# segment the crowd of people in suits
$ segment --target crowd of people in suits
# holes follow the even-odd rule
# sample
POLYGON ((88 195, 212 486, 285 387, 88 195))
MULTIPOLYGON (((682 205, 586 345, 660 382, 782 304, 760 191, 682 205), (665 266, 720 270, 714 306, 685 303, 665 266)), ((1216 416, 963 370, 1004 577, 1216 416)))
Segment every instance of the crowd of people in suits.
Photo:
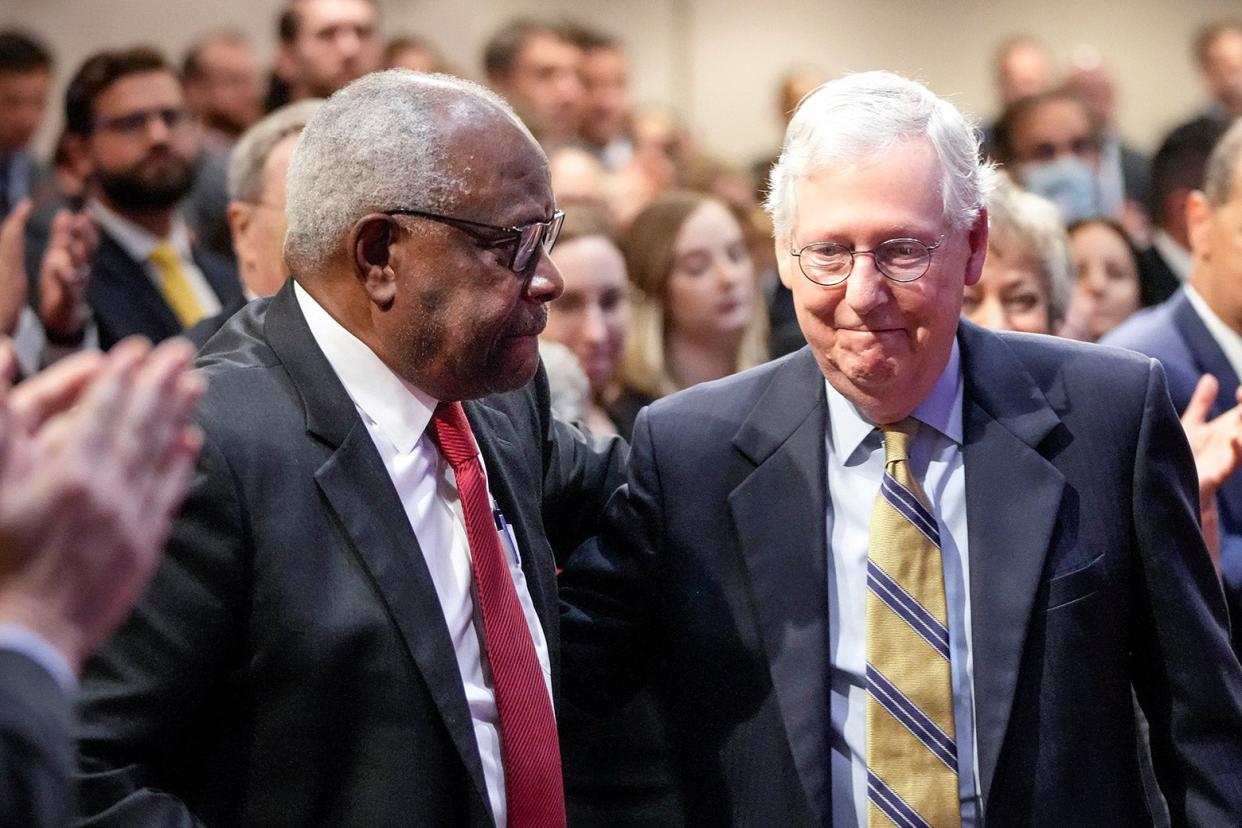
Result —
POLYGON ((978 128, 926 87, 882 71, 831 79, 804 65, 783 78, 776 107, 788 131, 780 153, 742 166, 713 157, 672 109, 634 104, 623 38, 566 21, 516 19, 486 43, 477 84, 424 37, 387 35, 375 0, 289 0, 276 21, 275 61, 266 75, 250 34, 226 29, 200 37, 178 63, 145 43, 96 52, 69 75, 56 151, 45 165, 32 152, 57 67, 48 46, 30 32, 0 31, 0 630, 0 825, 715 825, 1228 824, 1242 819, 1242 634, 1242 504, 1242 20, 1206 25, 1191 49, 1211 102, 1144 157, 1117 131, 1115 79, 1100 54, 1081 48, 1063 71, 1042 41, 1015 36, 995 52, 998 117, 978 128), (872 529, 883 498, 932 542, 934 567, 881 556, 872 529), (886 611, 915 630, 945 679, 908 678, 880 644, 886 611), (876 734, 900 734, 885 760, 876 734))

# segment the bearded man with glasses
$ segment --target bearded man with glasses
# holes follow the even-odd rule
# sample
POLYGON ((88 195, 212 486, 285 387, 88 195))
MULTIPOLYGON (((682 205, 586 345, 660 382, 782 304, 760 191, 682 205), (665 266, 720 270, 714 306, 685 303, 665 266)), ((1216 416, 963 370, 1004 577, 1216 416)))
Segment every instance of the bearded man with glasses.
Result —
POLYGON ((563 281, 548 255, 560 228, 545 155, 505 102, 480 86, 454 78, 394 70, 365 76, 333 95, 310 116, 288 166, 285 257, 293 277, 270 299, 256 299, 224 325, 199 356, 209 389, 202 405, 203 461, 173 532, 167 559, 133 619, 89 668, 83 683, 80 792, 92 825, 335 826, 341 825, 564 826, 565 812, 555 715, 559 654, 554 553, 570 550, 594 530, 607 496, 621 483, 621 443, 593 443, 552 417, 536 341, 563 281))
POLYGON ((47 329, 54 345, 79 345, 96 338, 104 349, 127 335, 140 334, 155 342, 176 335, 243 298, 235 266, 223 257, 199 246, 193 239, 181 206, 194 183, 200 152, 199 126, 187 108, 180 79, 157 51, 145 47, 100 52, 85 60, 65 90, 66 151, 90 171, 86 209, 100 229, 100 244, 85 287, 90 312, 47 329))
POLYGON ((1197 525, 1195 469, 1159 363, 1133 354, 1046 337, 992 333, 960 319, 964 288, 980 279, 987 250, 990 168, 979 165, 976 131, 954 107, 922 86, 884 71, 830 81, 803 101, 789 126, 768 196, 781 281, 790 289, 807 347, 773 363, 664 398, 638 415, 625 490, 609 504, 603 535, 571 555, 561 579, 565 698, 603 713, 648 679, 666 708, 687 825, 820 826, 1143 825, 1165 807, 1173 825, 1230 825, 1242 810, 1242 670, 1230 649, 1221 590, 1197 525), (1144 759, 1155 768, 1153 789, 1145 789, 1144 759), (1135 697, 1151 727, 1140 736, 1135 697))

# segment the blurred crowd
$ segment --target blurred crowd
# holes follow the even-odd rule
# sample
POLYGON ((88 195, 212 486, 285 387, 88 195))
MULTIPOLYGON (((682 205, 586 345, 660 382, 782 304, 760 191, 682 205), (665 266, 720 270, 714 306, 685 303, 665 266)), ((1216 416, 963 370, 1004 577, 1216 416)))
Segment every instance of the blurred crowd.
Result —
MULTIPOLYGON (((390 67, 468 75, 448 63, 428 37, 387 32, 374 2, 301 0, 278 15, 274 65, 263 67, 253 35, 232 29, 205 33, 177 60, 149 44, 101 51, 73 69, 62 103, 48 100, 56 65, 51 49, 33 33, 0 33, 0 213, 4 218, 0 329, 13 339, 22 374, 29 374, 78 349, 109 346, 132 333, 157 341, 182 332, 199 345, 250 298, 272 294, 283 281, 283 172, 302 125, 320 100, 361 75, 390 67), (32 156, 29 143, 50 110, 60 105, 64 125, 50 160, 32 156)), ((566 21, 519 19, 498 30, 482 50, 480 78, 512 104, 547 151, 557 202, 568 216, 556 259, 568 287, 553 307, 546 338, 561 413, 625 435, 641 405, 672 391, 735 372, 803 345, 787 287, 781 284, 761 203, 775 153, 742 166, 705 154, 695 130, 668 107, 635 105, 625 42, 615 35, 566 21)), ((1008 176, 992 212, 997 221, 987 277, 967 296, 966 316, 984 325, 1098 340, 1137 310, 1166 301, 1195 269, 1193 193, 1202 188, 1208 154, 1242 107, 1242 23, 1226 20, 1205 27, 1192 46, 1208 100, 1202 111, 1170 132, 1150 159, 1129 146, 1115 126, 1116 80, 1100 53, 1081 46, 1069 66, 1060 66, 1045 43, 1021 35, 1002 44, 993 57, 998 116, 981 127, 984 150, 1008 176)), ((797 66, 783 77, 773 105, 786 122, 804 96, 827 78, 812 66, 797 66)))
MULTIPOLYGON (((57 504, 82 515, 141 510, 143 532, 112 544, 129 564, 125 591, 110 582, 111 604, 61 637, 28 616, 16 619, 63 648, 69 672, 114 627, 149 575, 199 446, 188 415, 200 393, 185 345, 147 346, 183 336, 200 347, 251 300, 275 294, 285 282, 286 172, 300 133, 325 99, 361 76, 387 69, 473 76, 510 103, 547 154, 553 193, 565 219, 551 257, 564 280, 564 293, 551 302, 540 346, 557 414, 600 433, 629 437, 639 410, 660 397, 752 367, 805 345, 789 284, 804 277, 810 255, 901 257, 900 238, 883 251, 854 251, 825 240, 778 257, 763 202, 778 149, 742 165, 709 155, 694 128, 669 107, 638 105, 632 93, 627 45, 620 36, 567 21, 523 19, 507 23, 485 44, 478 73, 449 64, 429 37, 388 31, 373 0, 295 0, 275 20, 275 60, 264 67, 254 33, 225 29, 204 34, 181 56, 168 55, 155 43, 100 50, 77 67, 61 67, 41 34, 0 30, 0 331, 7 339, 2 366, 17 385, 0 403, 0 479, 41 467, 79 476, 44 480, 40 492, 69 491, 57 504), (77 433, 92 452, 108 452, 89 424, 110 421, 113 441, 153 440, 148 452, 90 490, 80 469, 38 458, 69 457, 77 433), (37 158, 30 143, 53 109, 63 124, 51 158, 37 158), (68 76, 63 101, 49 99, 54 75, 68 76), (152 437, 153 408, 177 412, 152 437)), ((1198 467, 1204 530, 1235 612, 1242 591, 1242 419, 1242 167, 1242 20, 1212 22, 1189 45, 1203 82, 1205 106, 1163 138, 1150 158, 1129 145, 1116 126, 1117 81, 1103 56, 1084 46, 1063 66, 1044 42, 1020 35, 1002 44, 994 57, 997 116, 980 127, 982 150, 1002 172, 988 203, 990 233, 983 279, 967 287, 961 315, 983 327, 1120 345, 1161 358, 1198 467)), ((772 106, 788 122, 803 99, 828 78, 812 66, 797 66, 783 77, 772 106)), ((30 508, 0 501, 0 533, 30 508)), ((453 226, 515 230, 409 211, 453 226)))

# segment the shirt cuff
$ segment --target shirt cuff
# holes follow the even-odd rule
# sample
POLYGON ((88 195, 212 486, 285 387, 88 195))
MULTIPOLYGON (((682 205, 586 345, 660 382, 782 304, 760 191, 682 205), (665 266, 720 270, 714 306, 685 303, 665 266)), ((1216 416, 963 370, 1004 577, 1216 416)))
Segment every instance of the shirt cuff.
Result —
POLYGON ((68 662, 56 648, 40 636, 27 628, 14 624, 0 624, 0 649, 18 653, 26 656, 47 671, 67 694, 73 693, 78 687, 78 680, 68 662))

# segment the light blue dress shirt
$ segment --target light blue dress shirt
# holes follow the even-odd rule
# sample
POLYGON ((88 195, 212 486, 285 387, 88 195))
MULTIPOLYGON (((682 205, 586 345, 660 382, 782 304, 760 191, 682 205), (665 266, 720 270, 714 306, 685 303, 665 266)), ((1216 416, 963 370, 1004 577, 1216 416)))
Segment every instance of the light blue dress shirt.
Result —
MULTIPOLYGON (((837 828, 867 825, 866 720, 866 575, 870 518, 885 467, 881 433, 852 404, 828 385, 828 430, 826 436, 828 501, 826 521, 829 555, 828 577, 830 666, 832 825, 837 828)), ((912 414, 921 423, 911 448, 910 467, 923 486, 939 524, 950 636, 951 669, 963 828, 978 824, 979 805, 974 718, 966 512, 962 439, 962 380, 959 349, 955 341, 949 361, 928 398, 912 414)))

